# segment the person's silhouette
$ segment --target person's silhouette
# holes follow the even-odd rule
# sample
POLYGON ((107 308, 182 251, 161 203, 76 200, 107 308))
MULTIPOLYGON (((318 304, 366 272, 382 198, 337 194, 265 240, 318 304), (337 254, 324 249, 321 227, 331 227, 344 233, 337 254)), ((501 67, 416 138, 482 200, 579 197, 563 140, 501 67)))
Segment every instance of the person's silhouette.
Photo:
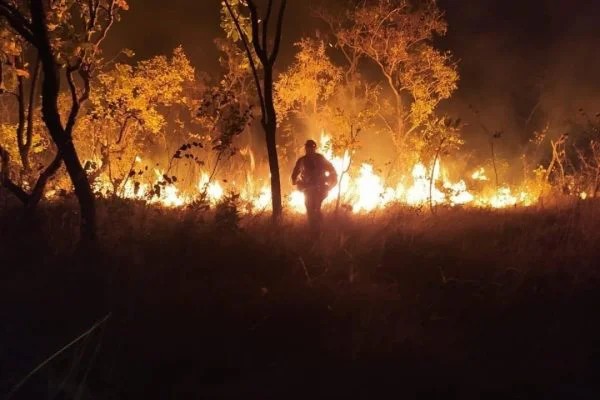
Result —
POLYGON ((321 206, 328 193, 337 183, 337 174, 332 164, 322 155, 317 152, 317 143, 313 140, 308 140, 305 144, 305 156, 298 159, 295 166, 291 177, 292 183, 298 187, 304 194, 308 221, 311 230, 316 231, 320 230, 321 214, 321 206))

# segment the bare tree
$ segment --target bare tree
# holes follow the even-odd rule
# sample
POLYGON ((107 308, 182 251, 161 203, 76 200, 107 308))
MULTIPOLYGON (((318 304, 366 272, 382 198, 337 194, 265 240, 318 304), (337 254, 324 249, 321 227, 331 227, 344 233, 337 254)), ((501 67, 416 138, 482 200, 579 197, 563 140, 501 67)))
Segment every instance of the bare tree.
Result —
POLYGON ((265 133, 271 180, 273 218, 276 222, 282 216, 282 205, 280 175, 276 144, 277 122, 277 115, 274 104, 274 89, 273 68, 279 52, 281 41, 283 21, 287 0, 281 0, 276 21, 276 27, 272 46, 269 46, 269 23, 274 10, 273 0, 269 0, 266 9, 264 16, 260 16, 254 0, 245 1, 250 14, 251 32, 251 38, 249 38, 242 26, 240 16, 235 7, 238 3, 231 0, 224 0, 224 4, 230 17, 233 21, 248 58, 254 78, 261 109, 261 124, 265 133), (258 69, 254 60, 253 51, 262 65, 262 80, 259 74, 258 69))

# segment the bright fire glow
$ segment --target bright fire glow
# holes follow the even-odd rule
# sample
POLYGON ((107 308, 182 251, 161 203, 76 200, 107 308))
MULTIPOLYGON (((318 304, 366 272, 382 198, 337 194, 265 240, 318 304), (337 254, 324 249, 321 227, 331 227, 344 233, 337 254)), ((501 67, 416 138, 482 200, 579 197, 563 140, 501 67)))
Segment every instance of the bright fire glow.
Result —
POLYGON ((489 181, 489 179, 486 175, 485 170, 483 167, 481 167, 473 173, 472 176, 471 176, 473 180, 480 181, 489 181))
MULTIPOLYGON (((331 189, 323 204, 331 206, 336 204, 339 196, 340 204, 347 206, 355 213, 366 213, 381 209, 393 203, 398 203, 416 207, 432 205, 465 206, 500 208, 512 207, 518 205, 526 206, 535 203, 535 198, 525 191, 514 194, 509 186, 503 186, 495 190, 483 192, 474 192, 469 189, 465 179, 451 181, 439 158, 433 168, 421 162, 414 164, 410 175, 391 185, 383 177, 370 163, 357 163, 351 152, 347 150, 339 157, 333 153, 331 138, 324 132, 321 137, 319 151, 333 164, 340 180, 336 186, 331 189)), ((166 207, 182 207, 205 195, 204 200, 213 206, 224 200, 226 193, 240 193, 240 199, 248 205, 248 210, 260 211, 271 209, 271 194, 269 185, 257 186, 250 177, 245 187, 239 187, 234 183, 227 183, 225 188, 219 181, 210 178, 209 173, 203 172, 195 188, 195 193, 182 193, 174 182, 164 182, 164 171, 154 169, 155 179, 150 183, 134 182, 135 178, 127 179, 115 189, 106 175, 101 175, 94 184, 94 189, 97 194, 106 196, 115 192, 118 197, 140 200, 166 207)), ((305 213, 304 194, 297 189, 286 195, 286 207, 294 213, 305 213)), ((480 167, 469 177, 474 181, 485 182, 489 181, 484 168, 480 167)), ((137 155, 135 163, 142 163, 142 159, 137 155)), ((584 199, 588 196, 583 192, 580 197, 584 199)))
POLYGON ((219 203, 222 199, 224 195, 224 190, 218 182, 214 181, 210 182, 210 177, 207 173, 203 173, 199 182, 198 187, 200 193, 206 192, 207 199, 212 205, 219 203))

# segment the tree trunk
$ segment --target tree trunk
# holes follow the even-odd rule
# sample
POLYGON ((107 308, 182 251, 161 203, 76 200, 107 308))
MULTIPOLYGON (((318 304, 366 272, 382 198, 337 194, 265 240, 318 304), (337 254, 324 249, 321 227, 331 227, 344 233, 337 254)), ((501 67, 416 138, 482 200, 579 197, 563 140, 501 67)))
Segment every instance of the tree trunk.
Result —
POLYGON ((232 18, 244 46, 253 75, 261 106, 262 119, 261 124, 265 132, 271 180, 272 208, 272 217, 274 222, 279 221, 282 215, 282 205, 279 167, 276 143, 277 119, 273 96, 273 67, 279 51, 281 38, 283 18, 287 1, 282 0, 277 21, 277 29, 272 50, 269 55, 267 38, 268 34, 269 20, 272 10, 273 2, 269 1, 265 18, 258 17, 256 4, 251 0, 247 0, 246 4, 250 11, 250 20, 252 27, 252 44, 256 54, 260 60, 263 67, 263 80, 262 87, 250 48, 249 40, 240 25, 238 17, 233 11, 230 3, 226 0, 224 4, 232 18), (262 35, 260 35, 260 23, 262 23, 262 35))
POLYGON ((497 190, 499 187, 498 173, 496 164, 495 155, 494 142, 494 138, 490 139, 491 152, 493 167, 495 176, 495 180, 496 188, 497 190))
POLYGON ((62 158, 60 152, 57 153, 54 159, 48 166, 40 175, 25 205, 28 212, 34 212, 36 209, 44 193, 44 191, 48 181, 52 178, 58 170, 62 164, 62 158))
POLYGON ((25 133, 24 142, 19 144, 19 149, 25 172, 31 172, 30 159, 30 155, 33 142, 33 130, 34 116, 36 101, 36 93, 40 69, 40 59, 38 56, 33 70, 29 93, 29 100, 27 114, 27 125, 25 133))
POLYGON ((58 108, 58 101, 60 86, 60 81, 58 67, 50 43, 47 30, 46 19, 43 3, 39 0, 31 0, 31 7, 33 32, 38 42, 37 44, 43 72, 42 97, 42 115, 51 137, 58 147, 58 151, 64 162, 70 178, 74 186, 75 194, 80 204, 81 216, 80 224, 81 240, 91 240, 95 239, 96 220, 95 215, 95 199, 85 172, 77 155, 70 133, 65 131, 58 108))
POLYGON ((7 188, 10 192, 14 194, 19 200, 26 204, 30 196, 18 185, 14 184, 10 178, 9 173, 10 156, 8 152, 0 145, 0 186, 7 188))
POLYGON ((280 220, 282 213, 282 203, 281 194, 280 175, 277 151, 276 146, 276 126, 273 124, 269 124, 264 127, 266 135, 266 140, 269 164, 271 180, 271 192, 272 196, 273 218, 275 220, 280 220))
MULTIPOLYGON (((18 116, 17 133, 16 131, 18 149, 24 172, 26 173, 30 172, 30 165, 28 156, 28 152, 26 148, 25 131, 27 118, 26 115, 25 97, 24 78, 20 74, 17 79, 18 83, 17 95, 18 105, 18 116)), ((16 68, 23 69, 23 63, 20 57, 15 57, 14 63, 16 68)))
POLYGON ((281 193, 280 174, 276 143, 277 122, 276 111, 274 106, 273 91, 273 76, 272 67, 268 65, 264 67, 264 96, 266 116, 266 121, 263 121, 263 127, 265 131, 268 157, 271 179, 271 187, 273 214, 273 220, 276 221, 280 219, 282 215, 282 202, 281 193))
POLYGON ((87 175, 78 157, 72 141, 69 141, 63 145, 62 152, 62 156, 68 173, 74 186, 75 193, 79 202, 81 214, 80 229, 82 239, 87 240, 94 240, 96 237, 96 223, 95 198, 90 184, 88 180, 87 175))

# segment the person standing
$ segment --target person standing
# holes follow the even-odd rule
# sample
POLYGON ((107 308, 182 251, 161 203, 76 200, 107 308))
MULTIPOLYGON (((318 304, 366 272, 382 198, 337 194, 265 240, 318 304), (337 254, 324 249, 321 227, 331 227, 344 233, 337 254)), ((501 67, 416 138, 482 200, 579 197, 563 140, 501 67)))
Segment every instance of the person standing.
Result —
POLYGON ((321 209, 322 204, 329 192, 337 183, 337 173, 331 163, 321 154, 317 153, 317 143, 313 140, 308 140, 305 144, 305 155, 298 159, 292 173, 291 179, 293 184, 304 193, 308 222, 309 226, 312 231, 319 231, 322 218, 321 209))

